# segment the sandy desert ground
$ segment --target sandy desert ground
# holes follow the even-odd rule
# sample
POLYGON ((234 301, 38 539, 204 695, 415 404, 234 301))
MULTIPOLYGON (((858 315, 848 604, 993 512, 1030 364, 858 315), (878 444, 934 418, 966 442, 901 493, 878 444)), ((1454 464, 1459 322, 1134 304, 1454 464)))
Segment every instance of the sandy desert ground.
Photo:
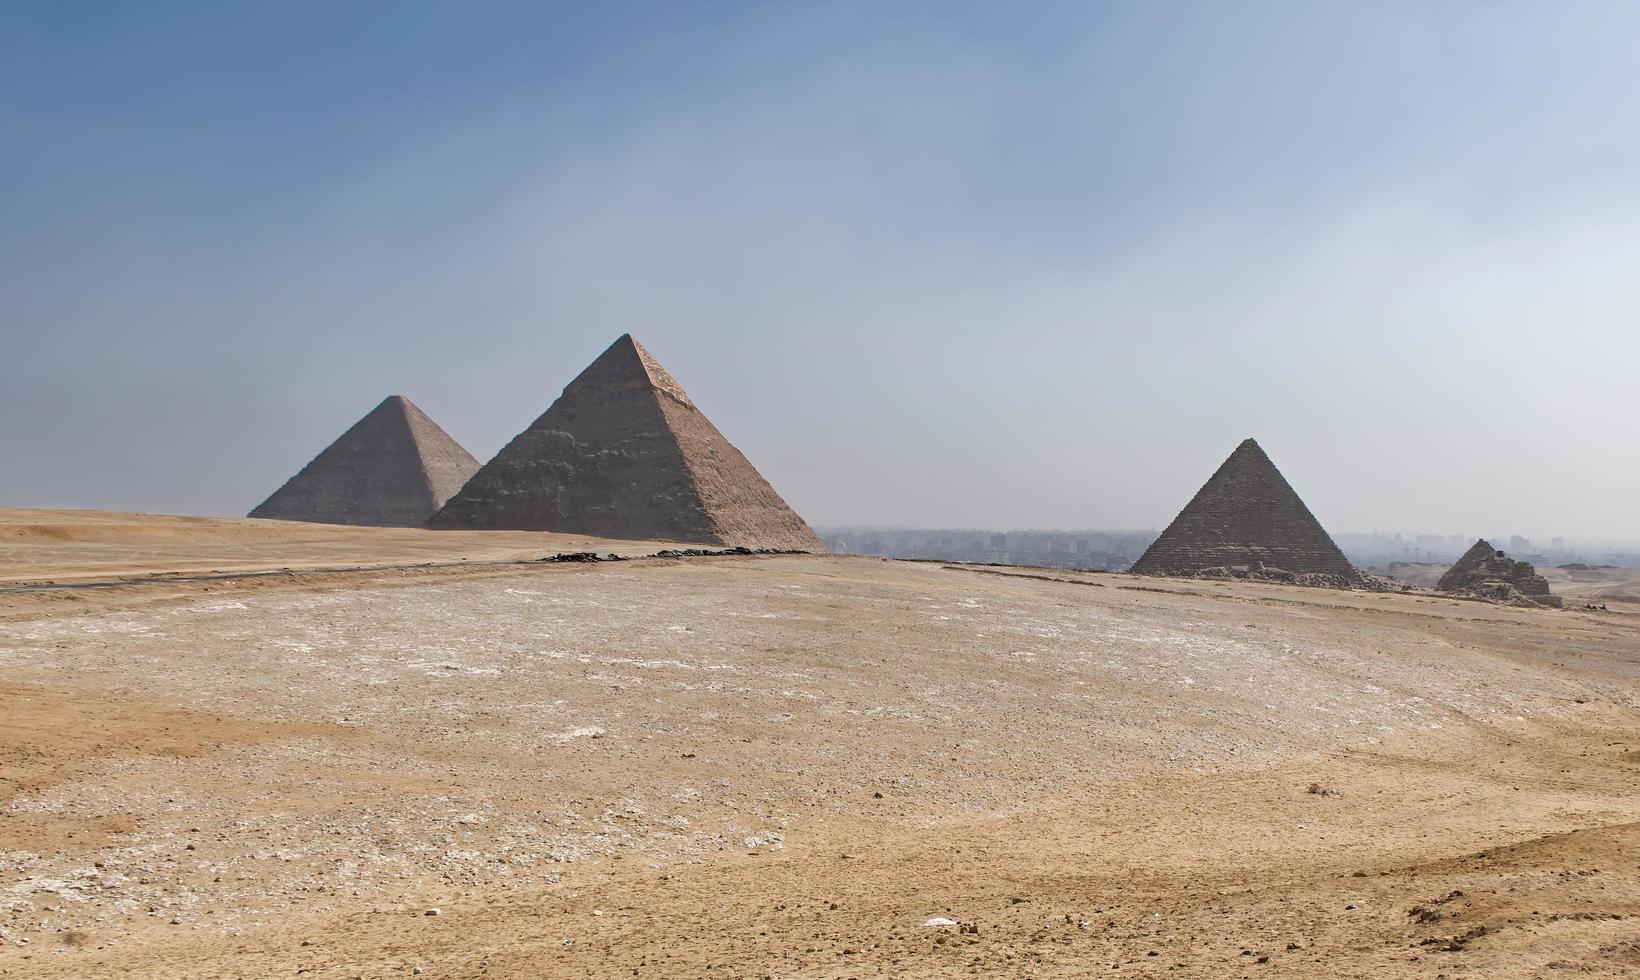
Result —
POLYGON ((813 556, 653 559, 582 565, 525 562, 558 549, 645 554, 638 543, 11 511, 0 522, 0 977, 1081 976, 1640 976, 1640 607, 1619 602, 1607 613, 1502 608, 1439 598, 813 556), (285 569, 289 574, 193 579, 167 573, 285 569), (42 580, 108 587, 39 590, 42 580))
POLYGON ((617 542, 542 532, 453 531, 434 534, 414 529, 360 528, 279 521, 161 516, 89 511, 0 509, 0 586, 45 582, 71 584, 129 578, 202 576, 226 572, 306 571, 379 566, 514 562, 552 553, 594 550, 624 554, 646 554, 669 545, 652 542, 617 542))
POLYGON ((1551 590, 1566 597, 1568 601, 1640 603, 1640 571, 1606 566, 1599 566, 1581 569, 1547 568, 1539 570, 1550 584, 1551 590))

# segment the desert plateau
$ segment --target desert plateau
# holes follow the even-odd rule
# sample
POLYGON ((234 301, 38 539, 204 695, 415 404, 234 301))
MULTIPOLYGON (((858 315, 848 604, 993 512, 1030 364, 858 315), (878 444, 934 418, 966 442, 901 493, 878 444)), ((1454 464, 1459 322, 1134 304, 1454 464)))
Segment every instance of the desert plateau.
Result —
POLYGON ((1502 607, 1440 596, 810 555, 641 558, 665 546, 522 532, 444 532, 38 511, 0 513, 0 976, 339 977, 727 976, 1640 976, 1640 609, 1615 600, 1607 612, 1502 607), (627 561, 541 562, 548 555, 588 551, 627 561))

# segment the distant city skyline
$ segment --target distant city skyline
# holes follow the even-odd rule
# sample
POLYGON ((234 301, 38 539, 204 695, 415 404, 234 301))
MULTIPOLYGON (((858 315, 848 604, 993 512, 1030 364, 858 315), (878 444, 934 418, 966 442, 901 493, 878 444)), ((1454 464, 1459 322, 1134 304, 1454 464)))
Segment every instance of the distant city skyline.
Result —
MULTIPOLYGON (((1439 539, 1443 546, 1450 547, 1461 541, 1460 553, 1479 539, 1485 539, 1504 548, 1517 547, 1519 541, 1524 540, 1529 548, 1552 550, 1564 550, 1569 548, 1640 547, 1634 543, 1612 538, 1582 539, 1560 535, 1538 538, 1510 533, 1444 533, 1389 531, 1329 531, 1336 538, 1364 538, 1373 537, 1400 538, 1413 547, 1420 546, 1424 538, 1439 539)), ((941 527, 905 525, 845 524, 825 525, 815 524, 816 533, 828 534, 856 532, 908 532, 931 533, 947 532, 997 534, 1023 533, 1036 535, 1053 534, 1073 536, 1086 533, 1115 534, 1159 533, 1166 525, 1142 528, 1057 527, 941 527)))
MULTIPOLYGON (((1160 529, 1040 529, 829 527, 814 528, 831 551, 884 557, 994 563, 1114 571, 1126 570, 1158 536, 1160 529)), ((1540 544, 1518 535, 1406 535, 1396 532, 1344 532, 1332 535, 1342 551, 1360 568, 1372 568, 1398 562, 1451 562, 1482 538, 1512 557, 1551 564, 1586 562, 1640 568, 1640 548, 1609 542, 1573 542, 1559 537, 1540 544)))

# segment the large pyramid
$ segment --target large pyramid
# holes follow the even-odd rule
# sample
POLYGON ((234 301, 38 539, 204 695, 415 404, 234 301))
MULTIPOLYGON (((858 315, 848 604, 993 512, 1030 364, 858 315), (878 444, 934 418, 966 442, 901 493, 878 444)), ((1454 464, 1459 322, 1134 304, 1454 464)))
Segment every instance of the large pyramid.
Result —
POLYGON ((476 460, 408 399, 397 395, 388 397, 341 436, 251 513, 249 517, 351 525, 419 527, 480 468, 476 460))
POLYGON ((1329 576, 1355 583, 1362 579, 1258 444, 1250 438, 1242 442, 1131 569, 1135 574, 1187 576, 1223 569, 1245 569, 1267 577, 1329 576))
POLYGON ((822 543, 736 448, 729 443, 695 406, 682 388, 630 335, 623 335, 566 387, 549 409, 496 455, 427 523, 430 528, 550 530, 606 537, 822 552, 822 543))

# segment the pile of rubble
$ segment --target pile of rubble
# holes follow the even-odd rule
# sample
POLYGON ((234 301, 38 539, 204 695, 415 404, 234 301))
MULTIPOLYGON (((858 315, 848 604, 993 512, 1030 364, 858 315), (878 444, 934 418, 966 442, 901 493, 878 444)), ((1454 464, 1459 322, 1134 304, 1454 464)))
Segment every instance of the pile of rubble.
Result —
POLYGON ((1203 568, 1191 573, 1190 577, 1278 583, 1307 587, 1382 592, 1411 592, 1409 585, 1379 576, 1362 573, 1352 576, 1323 572, 1295 573, 1255 561, 1246 565, 1231 565, 1203 568))

